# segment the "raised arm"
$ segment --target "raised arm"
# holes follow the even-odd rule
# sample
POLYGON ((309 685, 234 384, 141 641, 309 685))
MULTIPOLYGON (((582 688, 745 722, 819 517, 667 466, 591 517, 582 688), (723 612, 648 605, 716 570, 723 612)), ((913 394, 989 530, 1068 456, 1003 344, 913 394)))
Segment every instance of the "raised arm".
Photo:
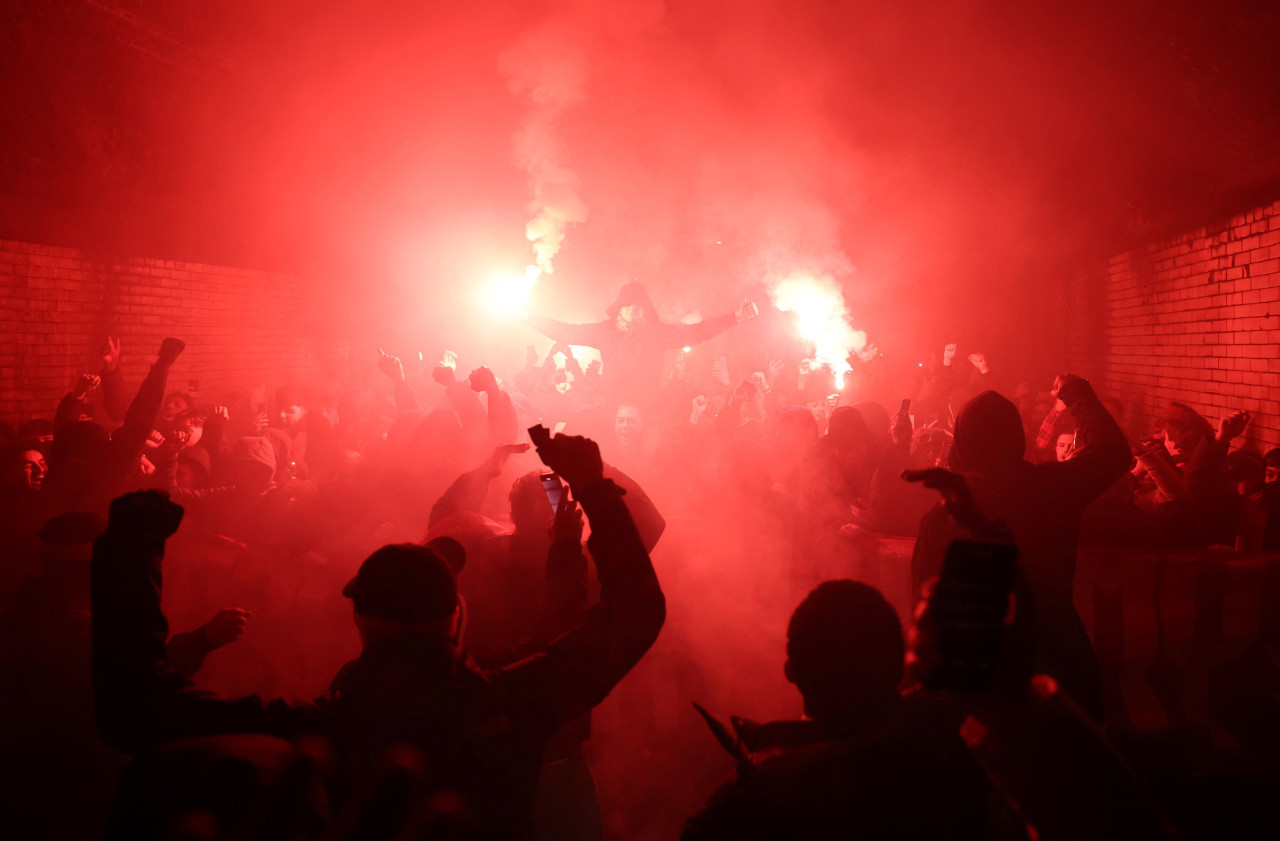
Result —
POLYGON ((100 351, 103 362, 103 367, 100 373, 104 411, 111 420, 118 423, 122 421, 127 410, 128 402, 125 396, 125 382, 119 367, 120 351, 120 343, 118 339, 108 336, 100 351))
POLYGON ((495 445, 516 440, 519 435, 518 424, 514 406, 508 394, 501 389, 495 376, 489 368, 482 366, 471 372, 469 382, 472 391, 486 393, 486 402, 490 443, 495 445))
POLYGON ((456 513, 467 511, 478 512, 482 506, 490 484, 501 472, 506 461, 511 455, 526 452, 529 448, 528 443, 499 445, 481 465, 460 475, 445 491, 433 505, 429 517, 428 525, 433 526, 441 520, 456 513))
POLYGON ((383 349, 379 347, 378 369, 393 382, 396 411, 400 413, 420 410, 420 405, 416 395, 407 382, 401 361, 398 357, 386 353, 383 349))
POLYGON ((750 319, 758 315, 758 308, 752 301, 744 300, 737 311, 708 319, 692 324, 663 324, 663 344, 668 348, 678 348, 700 344, 724 332, 734 325, 750 319))
POLYGON ((601 585, 600 604, 586 613, 583 623, 537 654, 493 674, 494 683, 507 698, 513 715, 537 720, 552 730, 601 702, 651 646, 665 620, 665 600, 648 555, 616 485, 605 478, 597 444, 585 438, 559 435, 551 440, 543 429, 541 439, 535 438, 542 461, 568 481, 593 530, 588 545, 601 585))
POLYGON ((1058 376, 1054 393, 1066 406, 1075 420, 1082 445, 1068 461, 1045 465, 1040 468, 1053 475, 1061 493, 1069 497, 1087 502, 1099 496, 1128 470, 1132 461, 1131 450, 1123 432, 1096 395, 1088 381, 1070 374, 1058 376))
POLYGON ((166 539, 178 528, 183 511, 160 492, 146 491, 124 495, 112 503, 107 531, 95 541, 91 573, 92 603, 92 649, 95 714, 99 733, 107 744, 125 753, 136 754, 151 750, 164 742, 193 736, 239 732, 269 733, 287 738, 316 729, 317 707, 291 707, 280 700, 266 703, 255 697, 223 701, 195 691, 190 682, 168 669, 165 644, 169 626, 160 607, 163 556, 166 539))
POLYGON ((570 324, 530 313, 527 317, 527 323, 537 331, 559 343, 599 348, 604 332, 613 328, 610 322, 599 322, 584 324, 570 324))

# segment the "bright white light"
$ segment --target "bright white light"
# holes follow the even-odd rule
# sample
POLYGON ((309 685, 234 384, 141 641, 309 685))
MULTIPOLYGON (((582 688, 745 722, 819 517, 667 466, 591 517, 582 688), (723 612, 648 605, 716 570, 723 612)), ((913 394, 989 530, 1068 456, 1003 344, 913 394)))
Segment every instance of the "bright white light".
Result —
POLYGON ((832 277, 796 270, 770 287, 769 294, 775 306, 781 311, 794 313, 796 328, 799 338, 814 347, 813 358, 816 366, 828 365, 835 375, 838 387, 843 388, 844 375, 851 370, 847 358, 849 354, 863 349, 866 344, 866 334, 850 327, 849 315, 840 286, 832 277))
POLYGON ((522 275, 496 275, 490 278, 489 282, 480 286, 477 291, 483 305, 492 312, 499 315, 510 316, 526 312, 527 302, 542 273, 536 265, 529 265, 522 275))

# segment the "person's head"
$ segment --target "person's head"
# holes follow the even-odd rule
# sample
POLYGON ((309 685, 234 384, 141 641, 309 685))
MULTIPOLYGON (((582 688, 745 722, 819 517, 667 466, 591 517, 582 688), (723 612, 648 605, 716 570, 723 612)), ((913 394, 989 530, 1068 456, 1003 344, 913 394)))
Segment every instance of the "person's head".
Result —
POLYGON ((638 445, 644 431, 644 419, 641 410, 633 404, 621 404, 615 413, 614 428, 615 437, 624 448, 631 448, 638 445))
POLYGON ((835 409, 830 415, 826 434, 829 441, 846 461, 860 461, 867 456, 870 444, 870 434, 862 414, 859 410, 851 406, 842 406, 835 409))
POLYGON ((18 431, 17 440, 29 442, 43 452, 47 452, 48 448, 52 443, 55 429, 53 421, 43 418, 37 418, 26 422, 18 431))
POLYGON ((285 387, 277 390, 276 401, 279 420, 283 429, 294 430, 301 422, 306 413, 306 407, 300 390, 293 387, 285 387))
POLYGON ((46 577, 69 575, 87 576, 92 555, 93 541, 105 531, 106 523, 100 515, 87 512, 65 512, 50 519, 41 526, 37 535, 40 542, 40 560, 46 577))
POLYGON ((194 447, 202 437, 206 416, 193 410, 189 410, 182 413, 173 420, 173 435, 186 447, 194 447))
POLYGON ((248 436, 236 441, 227 459, 232 484, 239 490, 250 493, 264 493, 271 488, 276 470, 276 459, 274 450, 270 441, 264 437, 248 436))
POLYGON ((517 478, 513 483, 508 495, 511 519, 516 533, 525 536, 539 536, 545 534, 553 512, 540 480, 541 472, 532 471, 517 478))
POLYGON ((817 719, 839 717, 842 711, 855 712, 858 706, 895 697, 903 676, 905 647, 902 626, 895 610, 875 588, 849 579, 823 582, 805 598, 792 615, 787 632, 786 678, 797 686, 804 698, 806 714, 817 719))
POLYGON ((10 451, 8 469, 7 473, 11 484, 29 490, 38 491, 42 488, 48 469, 43 453, 29 445, 20 446, 10 451))
POLYGON ((1238 450, 1227 454, 1224 467, 1224 477, 1235 493, 1240 496, 1248 496, 1261 488, 1265 480, 1265 468, 1263 460, 1253 453, 1243 450, 1238 450))
POLYGON ((180 452, 177 458, 174 478, 174 482, 177 487, 190 490, 197 490, 207 488, 211 477, 211 459, 209 454, 205 449, 197 447, 188 447, 180 452))
POLYGON ((1269 484, 1280 481, 1280 448, 1274 448, 1266 453, 1263 459, 1264 469, 1264 483, 1269 484))
POLYGON ((1026 445, 1025 433, 1021 417, 1016 406, 1006 398, 993 391, 986 391, 971 400, 962 409, 955 422, 954 445, 954 460, 962 471, 984 474, 1001 473, 1021 463, 1026 445))
POLYGON ((642 327, 655 317, 656 313, 644 286, 638 282, 630 282, 623 286, 614 302, 608 309, 608 313, 620 331, 631 332, 642 327))
POLYGON ((1193 409, 1185 404, 1176 401, 1171 403, 1169 408, 1160 419, 1159 428, 1163 433, 1165 446, 1171 456, 1189 455, 1203 442, 1213 437, 1214 432, 1210 423, 1193 409))
POLYGON ((1056 439, 1055 448, 1055 460, 1058 462, 1064 462, 1070 459, 1074 452, 1076 444, 1076 434, 1075 430, 1064 430, 1059 433, 1056 439))
POLYGON ((180 415, 193 409, 193 401, 188 394, 181 392, 173 392, 165 397, 156 420, 166 423, 174 422, 180 415))
POLYGON ((352 600, 355 622, 365 646, 383 639, 409 633, 430 635, 445 640, 456 641, 459 611, 456 578, 448 564, 436 551, 418 544, 391 544, 378 549, 363 562, 357 574, 343 589, 343 595, 352 600))

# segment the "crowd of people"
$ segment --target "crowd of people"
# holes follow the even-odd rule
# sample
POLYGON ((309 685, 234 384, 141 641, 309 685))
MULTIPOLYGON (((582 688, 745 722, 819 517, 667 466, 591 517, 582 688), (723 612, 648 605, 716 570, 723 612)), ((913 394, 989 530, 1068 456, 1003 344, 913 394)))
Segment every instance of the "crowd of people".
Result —
POLYGON ((287 384, 215 401, 168 386, 184 342, 167 338, 131 397, 120 356, 149 352, 105 340, 100 372, 83 374, 49 416, 3 427, 0 693, 6 837, 171 839, 432 838, 588 839, 627 833, 606 825, 588 757, 593 711, 664 636, 688 634, 714 612, 683 587, 699 557, 714 557, 717 582, 754 580, 789 612, 783 672, 803 700, 804 718, 760 723, 701 712, 737 766, 733 778, 687 820, 685 838, 1166 838, 1173 831, 1108 738, 1099 663, 1072 599, 1078 545, 1280 550, 1280 453, 1231 449, 1250 421, 1243 411, 1214 422, 1175 402, 1152 430, 1125 430, 1125 411, 1073 374, 1042 385, 1008 383, 982 352, 961 357, 955 343, 901 377, 872 348, 850 356, 845 373, 806 358, 727 358, 697 347, 759 312, 753 302, 698 324, 664 324, 641 284, 625 285, 604 321, 582 326, 529 317, 556 345, 543 357, 531 346, 521 371, 464 370, 455 356, 417 367, 382 349, 369 353, 368 378, 313 392, 287 384), (910 578, 923 607, 908 623, 875 586, 856 579, 858 544, 868 534, 915 539, 910 578), (988 581, 999 548, 1017 555, 1008 580, 988 581), (975 604, 995 618, 975 636, 975 604), (976 574, 995 600, 974 600, 976 574), (585 345, 601 355, 584 367, 577 356, 585 345))

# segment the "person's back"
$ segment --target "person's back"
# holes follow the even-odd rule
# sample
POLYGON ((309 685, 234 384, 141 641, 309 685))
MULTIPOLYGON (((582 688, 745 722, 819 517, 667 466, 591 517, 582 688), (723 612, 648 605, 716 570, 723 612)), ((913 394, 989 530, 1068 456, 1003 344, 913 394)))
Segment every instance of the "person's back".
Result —
POLYGON ((580 625, 526 659, 501 669, 480 671, 457 648, 460 615, 454 574, 444 559, 426 546, 387 546, 370 556, 347 588, 364 653, 341 670, 327 695, 310 705, 248 697, 228 701, 207 696, 165 669, 158 586, 164 543, 181 522, 182 510, 155 493, 131 494, 114 502, 108 532, 95 543, 93 572, 94 700, 99 730, 109 744, 133 755, 147 755, 171 740, 212 734, 263 733, 289 739, 308 733, 326 734, 335 745, 340 776, 334 793, 355 803, 389 747, 409 743, 425 756, 430 792, 455 791, 464 801, 466 830, 459 838, 515 838, 528 836, 534 787, 546 742, 566 723, 597 705, 651 646, 665 618, 665 603, 648 555, 615 485, 604 479, 598 448, 589 440, 559 437, 538 444, 545 462, 568 482, 593 528, 589 544, 601 580, 601 605, 588 612, 580 625))
POLYGON ((706 807, 686 824, 685 841, 764 838, 981 838, 986 832, 986 784, 980 768, 969 757, 953 726, 924 706, 902 699, 897 689, 903 674, 904 643, 897 614, 878 591, 864 584, 847 580, 824 582, 795 610, 788 631, 786 676, 796 684, 804 699, 806 719, 758 724, 734 719, 739 775, 710 798, 706 807))
MULTIPOLYGON (((1080 523, 1083 509, 1126 471, 1132 457, 1123 434, 1086 381, 1073 377, 1063 377, 1058 394, 1076 418, 1083 444, 1070 461, 1032 465, 1021 459, 1025 444, 1020 416, 1014 404, 993 392, 985 392, 966 405, 957 419, 954 456, 981 510, 1005 524, 1020 549, 1020 560, 1043 624, 1040 669, 1057 678, 1071 697, 1099 720, 1102 715, 1101 686, 1096 657, 1073 603, 1073 590, 1080 523)), ((940 571, 946 548, 957 535, 957 529, 940 506, 925 516, 913 559, 912 581, 917 593, 922 584, 940 571)))

